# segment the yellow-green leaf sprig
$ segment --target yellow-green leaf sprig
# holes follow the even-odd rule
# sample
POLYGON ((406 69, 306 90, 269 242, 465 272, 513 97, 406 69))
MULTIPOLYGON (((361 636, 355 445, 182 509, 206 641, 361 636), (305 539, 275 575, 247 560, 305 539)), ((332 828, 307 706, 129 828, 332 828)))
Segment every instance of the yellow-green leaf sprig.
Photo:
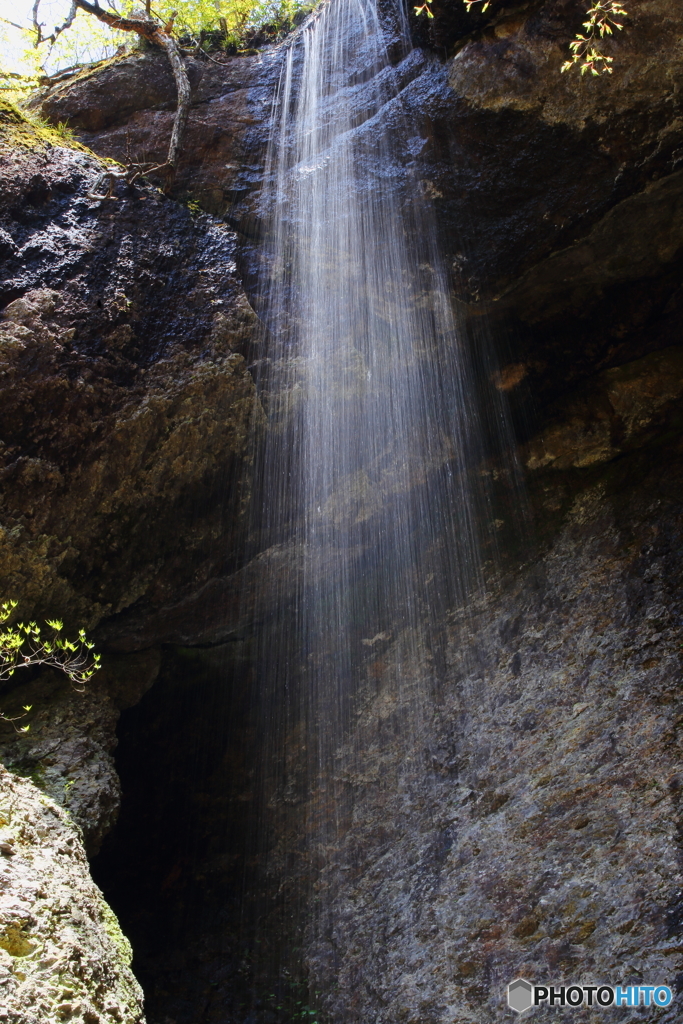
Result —
POLYGON ((593 76, 613 73, 613 58, 603 52, 601 41, 614 34, 614 30, 623 30, 623 18, 629 17, 619 0, 594 0, 587 12, 587 19, 583 24, 584 34, 579 32, 570 44, 571 58, 563 63, 561 69, 562 73, 578 67, 582 76, 589 73, 593 76))
MULTIPOLYGON (((64 672, 73 684, 83 687, 101 666, 101 656, 93 652, 94 644, 88 640, 84 630, 80 629, 76 640, 70 640, 62 635, 63 623, 57 619, 47 620, 46 625, 51 632, 47 635, 36 622, 18 623, 14 626, 7 624, 17 606, 17 601, 7 600, 0 603, 0 682, 12 677, 16 669, 40 664, 56 668, 64 672)), ((19 728, 14 724, 25 716, 32 708, 24 705, 24 714, 11 718, 0 712, 0 720, 11 722, 18 732, 28 732, 28 725, 19 728)))
MULTIPOLYGON (((424 14, 429 18, 433 18, 434 16, 431 6, 432 0, 426 0, 422 5, 414 7, 416 15, 424 14)), ((464 0, 464 1, 468 14, 474 5, 482 2, 482 0, 464 0)), ((486 11, 490 5, 491 0, 483 0, 483 5, 481 8, 482 13, 486 11)))
MULTIPOLYGON (((615 30, 623 30, 623 19, 628 17, 628 13, 618 0, 593 0, 586 13, 586 19, 583 24, 585 34, 579 32, 569 46, 571 58, 563 63, 560 70, 564 73, 576 67, 582 76, 589 73, 593 76, 613 73, 613 58, 604 53, 600 41, 613 34, 615 30)), ((429 19, 434 17, 431 6, 432 0, 425 0, 422 5, 414 7, 416 15, 425 14, 429 19)), ((492 0, 463 0, 468 13, 475 4, 482 3, 481 12, 486 12, 492 0)))

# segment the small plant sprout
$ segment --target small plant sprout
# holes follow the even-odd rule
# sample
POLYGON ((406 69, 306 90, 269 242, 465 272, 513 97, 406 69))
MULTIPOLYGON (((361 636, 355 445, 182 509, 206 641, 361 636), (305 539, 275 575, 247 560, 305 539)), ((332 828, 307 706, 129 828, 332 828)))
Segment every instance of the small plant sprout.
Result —
POLYGON ((23 714, 13 717, 7 716, 0 712, 0 720, 12 724, 17 733, 26 733, 31 729, 29 724, 19 727, 14 723, 23 719, 28 712, 32 709, 32 705, 23 705, 23 714))
POLYGON ((594 76, 613 72, 613 59, 602 52, 601 41, 607 36, 612 35, 615 29, 623 30, 623 22, 619 20, 628 16, 626 11, 617 0, 594 0, 587 12, 587 20, 582 24, 586 34, 578 33, 574 41, 569 44, 573 56, 563 64, 561 69, 563 73, 575 67, 579 67, 581 75, 589 73, 594 76))
MULTIPOLYGON (((77 639, 72 641, 62 636, 63 622, 57 619, 45 621, 51 633, 47 636, 35 622, 19 623, 14 626, 7 624, 17 606, 17 601, 8 600, 0 603, 0 681, 9 680, 17 668, 41 664, 59 669, 65 673, 73 684, 80 687, 85 685, 101 666, 101 656, 93 652, 94 644, 88 640, 83 629, 79 630, 77 639)), ((11 722, 17 732, 29 732, 29 726, 17 727, 14 723, 23 718, 31 709, 32 705, 25 705, 21 716, 9 717, 0 712, 0 720, 11 722)))
MULTIPOLYGON (((431 7, 432 0, 426 0, 422 5, 414 7, 414 10, 417 16, 423 13, 429 18, 434 17, 431 7)), ((470 13, 471 9, 475 4, 482 3, 482 0, 463 0, 468 13, 470 13)), ((483 6, 480 8, 482 13, 486 11, 490 5, 491 0, 483 0, 483 6)))

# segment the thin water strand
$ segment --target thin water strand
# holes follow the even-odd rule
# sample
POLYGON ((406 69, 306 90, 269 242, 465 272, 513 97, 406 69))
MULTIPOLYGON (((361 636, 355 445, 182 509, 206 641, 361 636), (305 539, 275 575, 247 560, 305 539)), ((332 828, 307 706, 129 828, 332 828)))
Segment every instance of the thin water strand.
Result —
MULTIPOLYGON (((267 327, 259 385, 269 422, 261 455, 257 525, 291 569, 275 621, 265 631, 260 657, 271 758, 283 793, 288 790, 287 750, 293 735, 308 759, 308 844, 323 861, 332 861, 347 794, 335 773, 341 755, 347 765, 353 762, 353 712, 381 660, 370 661, 376 643, 391 647, 380 681, 404 707, 405 750, 419 734, 430 669, 430 643, 448 608, 461 605, 482 587, 480 525, 490 518, 489 497, 478 469, 484 449, 476 363, 487 363, 458 332, 450 299, 450 283, 441 261, 433 211, 419 188, 419 170, 403 147, 409 134, 387 52, 385 30, 373 0, 331 0, 317 11, 287 50, 274 103, 264 202, 267 226, 260 312, 267 327)), ((507 433, 503 407, 486 413, 507 433)), ((405 18, 401 8, 391 31, 405 33, 405 18)), ((317 928, 325 927, 326 907, 318 905, 317 928)), ((264 586, 280 586, 274 574, 264 586)))

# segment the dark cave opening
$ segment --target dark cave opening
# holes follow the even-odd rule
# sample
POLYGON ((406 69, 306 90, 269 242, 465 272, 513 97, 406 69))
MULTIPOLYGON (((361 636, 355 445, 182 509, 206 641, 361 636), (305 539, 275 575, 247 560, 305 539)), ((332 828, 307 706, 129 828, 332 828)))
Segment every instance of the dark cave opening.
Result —
POLYGON ((134 951, 133 969, 144 990, 149 1024, 226 1024, 230 1022, 269 1024, 290 1019, 287 1007, 301 1001, 300 988, 289 969, 281 970, 281 945, 286 941, 281 922, 283 907, 268 885, 265 868, 268 840, 261 827, 264 785, 258 771, 263 759, 259 707, 253 702, 253 663, 248 640, 209 649, 165 648, 159 678, 139 704, 122 714, 118 729, 117 766, 123 789, 121 817, 92 864, 92 873, 118 917, 134 951))

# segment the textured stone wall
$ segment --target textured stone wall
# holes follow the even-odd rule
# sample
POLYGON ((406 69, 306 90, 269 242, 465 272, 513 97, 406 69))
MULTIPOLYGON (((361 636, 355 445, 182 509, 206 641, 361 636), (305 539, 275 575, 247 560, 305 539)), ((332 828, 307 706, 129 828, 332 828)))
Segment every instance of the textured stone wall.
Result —
POLYGON ((137 703, 154 682, 159 671, 160 655, 158 649, 150 649, 127 657, 106 656, 103 668, 83 687, 71 684, 62 673, 52 670, 28 673, 19 669, 2 695, 0 709, 5 716, 17 719, 19 727, 29 725, 28 733, 19 732, 10 722, 0 721, 0 760, 13 771, 30 778, 58 805, 65 809, 82 832, 85 849, 90 857, 97 853, 103 839, 117 820, 121 798, 121 789, 113 755, 117 744, 116 729, 121 711, 137 703), (31 706, 30 714, 23 713, 26 706, 31 706))
POLYGON ((256 319, 235 276, 234 236, 221 225, 197 217, 148 186, 125 191, 117 200, 92 199, 104 166, 91 155, 32 138, 32 147, 17 143, 12 124, 5 122, 0 147, 0 214, 4 235, 0 280, 4 308, 0 325, 0 369, 4 399, 0 409, 2 500, 0 507, 0 571, 5 595, 20 600, 19 615, 58 614, 70 625, 94 627, 102 618, 138 602, 155 606, 234 557, 249 489, 250 431, 259 417, 254 389, 243 355, 255 333, 256 319))
POLYGON ((143 1024, 142 992, 130 969, 132 951, 112 912, 91 878, 78 827, 73 824, 68 813, 32 784, 0 767, 0 983, 2 1019, 10 1024, 32 1024, 68 1020, 84 1024, 143 1024))
MULTIPOLYGON (((681 953, 680 755, 681 539, 681 443, 664 455, 651 452, 582 479, 579 493, 564 493, 569 506, 561 528, 542 557, 466 613, 454 613, 444 627, 440 659, 413 666, 413 692, 395 690, 392 643, 377 644, 367 662, 367 682, 356 721, 335 767, 346 817, 335 843, 328 846, 316 893, 324 906, 323 925, 311 924, 307 954, 332 1020, 394 1022, 490 1021, 507 1019, 505 986, 518 975, 537 983, 663 983, 675 988, 681 953)), ((641 1011, 642 1019, 679 1020, 679 1001, 667 1011, 641 1011)), ((547 488, 548 502, 556 501, 563 485, 547 488)), ((555 1019, 551 1009, 533 1012, 540 1019, 555 1019)), ((594 1019, 583 1009, 576 1019, 594 1019)))
MULTIPOLYGON (((4 108, 0 113, 0 289, 3 307, 0 330, 0 597, 19 600, 18 618, 62 616, 68 636, 134 604, 140 616, 237 559, 250 485, 251 442, 261 414, 244 356, 255 334, 255 317, 235 275, 234 238, 224 226, 197 216, 145 184, 110 201, 97 198, 104 165, 95 157, 4 108)), ((129 969, 130 949, 88 873, 83 846, 92 857, 117 819, 122 791, 113 758, 119 714, 151 686, 159 667, 158 651, 149 650, 124 658, 104 653, 104 667, 85 688, 74 687, 59 673, 19 670, 3 688, 0 710, 16 716, 29 704, 28 734, 18 734, 10 723, 0 720, 0 758, 25 780, 5 772, 0 782, 8 834, 0 922, 5 1019, 20 1024, 66 1019, 134 1024, 142 1020, 142 994, 129 969)))

